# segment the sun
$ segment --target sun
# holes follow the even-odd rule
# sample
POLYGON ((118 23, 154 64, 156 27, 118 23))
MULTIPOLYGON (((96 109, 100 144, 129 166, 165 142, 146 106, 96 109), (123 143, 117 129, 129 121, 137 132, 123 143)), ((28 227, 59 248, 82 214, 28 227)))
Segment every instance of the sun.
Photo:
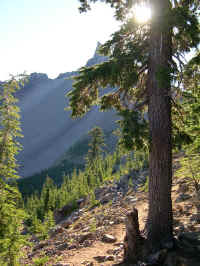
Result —
POLYGON ((152 15, 150 7, 147 4, 143 3, 141 4, 137 4, 132 8, 132 12, 135 19, 138 23, 143 24, 147 23, 151 18, 151 14, 152 15))

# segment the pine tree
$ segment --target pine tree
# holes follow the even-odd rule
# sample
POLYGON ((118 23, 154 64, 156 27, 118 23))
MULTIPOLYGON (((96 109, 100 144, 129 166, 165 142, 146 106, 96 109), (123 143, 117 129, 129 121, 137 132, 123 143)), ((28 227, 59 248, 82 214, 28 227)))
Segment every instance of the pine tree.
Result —
POLYGON ((18 177, 17 168, 16 156, 21 147, 16 138, 21 137, 21 132, 19 118, 19 109, 16 104, 17 100, 15 97, 15 93, 22 83, 22 80, 17 80, 13 76, 9 81, 2 83, 0 89, 0 161, 0 231, 0 259, 1 265, 5 265, 14 266, 19 264, 20 249, 26 242, 24 237, 19 233, 22 226, 22 223, 26 216, 24 211, 19 208, 21 204, 21 196, 16 186, 10 181, 18 177))
MULTIPOLYGON (((181 124, 192 138, 192 143, 184 146, 184 157, 180 159, 181 167, 176 174, 182 176, 183 174, 191 178, 191 183, 195 189, 196 193, 200 195, 200 175, 199 169, 200 163, 200 137, 199 133, 200 123, 200 66, 200 53, 198 53, 196 57, 190 61, 187 65, 183 76, 184 82, 184 90, 181 101, 182 101, 183 110, 182 115, 181 124)), ((199 207, 200 205, 200 196, 199 197, 199 207)))
POLYGON ((90 135, 91 139, 89 143, 89 149, 86 158, 86 162, 87 162, 86 166, 88 171, 87 172, 87 182, 89 186, 96 186, 94 185, 98 183, 98 177, 100 177, 100 182, 102 182, 101 173, 99 176, 97 172, 99 162, 100 162, 103 150, 103 148, 105 145, 104 141, 104 137, 102 129, 99 127, 95 127, 91 130, 90 130, 88 134, 90 135))
POLYGON ((0 181, 0 193, 1 197, 0 198, 0 265, 5 265, 12 266, 19 265, 19 260, 21 253, 20 251, 22 246, 28 243, 27 242, 25 236, 22 236, 20 232, 21 230, 23 221, 26 217, 24 210, 20 209, 18 205, 21 199, 21 196, 17 188, 12 186, 8 185, 2 181, 0 181))
POLYGON ((101 128, 99 127, 95 127, 87 133, 91 136, 91 140, 89 144, 90 149, 89 147, 88 153, 86 159, 88 163, 89 164, 94 163, 96 159, 100 158, 100 154, 101 155, 103 151, 103 147, 105 146, 103 132, 101 128))
MULTIPOLYGON (((111 39, 101 47, 100 52, 104 55, 109 56, 109 60, 96 66, 82 68, 70 94, 70 105, 73 117, 85 114, 92 106, 98 102, 103 110, 114 107, 122 117, 122 122, 125 142, 131 149, 140 148, 148 141, 149 151, 149 205, 148 218, 146 226, 148 243, 151 250, 155 250, 163 247, 164 243, 168 242, 173 243, 172 224, 173 224, 171 194, 172 172, 172 133, 181 136, 181 129, 175 130, 171 117, 172 111, 172 103, 174 108, 177 94, 181 91, 181 78, 184 67, 183 55, 199 45, 199 22, 198 18, 200 3, 196 0, 154 0, 144 1, 150 4, 152 12, 152 17, 150 21, 144 24, 137 23, 135 19, 130 16, 130 9, 139 2, 135 0, 118 1, 112 0, 105 0, 115 11, 116 18, 123 22, 120 30, 114 33, 111 39), (108 86, 116 87, 115 91, 99 98, 99 88, 108 86), (148 109, 148 121, 144 115, 148 109)), ((90 10, 90 4, 99 0, 81 0, 80 12, 90 10)), ((135 259, 131 252, 125 256, 135 259)))
POLYGON ((53 180, 49 177, 47 175, 46 180, 46 181, 44 185, 43 184, 43 188, 41 194, 41 200, 43 200, 44 204, 44 213, 48 211, 49 210, 53 210, 55 207, 55 193, 54 195, 55 186, 53 180))
POLYGON ((18 166, 16 160, 16 156, 20 150, 21 146, 17 139, 17 138, 22 137, 20 125, 20 121, 19 108, 16 104, 18 100, 16 99, 15 94, 16 90, 19 89, 19 82, 14 78, 13 78, 7 82, 6 82, 1 85, 0 96, 0 103, 1 101, 0 110, 0 121, 1 125, 0 134, 0 177, 6 181, 10 179, 17 178, 17 170, 16 170, 18 166))

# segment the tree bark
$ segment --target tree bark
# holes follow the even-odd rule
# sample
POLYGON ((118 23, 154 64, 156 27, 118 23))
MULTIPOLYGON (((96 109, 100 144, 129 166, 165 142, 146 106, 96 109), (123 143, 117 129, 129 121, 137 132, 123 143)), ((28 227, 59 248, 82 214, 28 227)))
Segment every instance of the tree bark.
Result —
POLYGON ((148 110, 150 133, 150 144, 149 189, 149 207, 147 225, 147 239, 149 242, 152 249, 159 249, 164 241, 172 241, 172 209, 171 194, 172 172, 172 168, 171 119, 171 101, 170 97, 171 93, 170 71, 171 51, 171 30, 167 23, 165 15, 166 15, 170 8, 170 4, 169 0, 150 0, 152 6, 153 14, 150 41, 150 54, 149 61, 148 82, 147 86, 148 92, 148 110))
POLYGON ((137 209, 134 208, 133 211, 132 211, 127 214, 126 221, 126 234, 124 240, 124 262, 138 263, 136 262, 144 257, 144 243, 145 239, 140 235, 138 217, 138 213, 137 209))

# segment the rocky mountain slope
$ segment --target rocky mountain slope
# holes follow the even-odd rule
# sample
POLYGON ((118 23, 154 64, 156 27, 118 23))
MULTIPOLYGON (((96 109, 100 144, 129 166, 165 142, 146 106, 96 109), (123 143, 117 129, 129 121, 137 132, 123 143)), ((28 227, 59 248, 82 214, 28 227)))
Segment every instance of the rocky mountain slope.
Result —
MULTIPOLYGON (((120 182, 109 182, 95 191, 96 198, 101 204, 97 206, 91 206, 89 202, 81 202, 80 208, 67 217, 61 215, 63 210, 59 210, 56 214, 58 224, 50 233, 49 238, 44 241, 40 241, 33 236, 31 241, 35 244, 32 250, 28 246, 25 250, 27 256, 22 259, 21 265, 30 265, 79 266, 83 265, 92 266, 102 265, 106 266, 110 265, 130 265, 128 264, 121 264, 123 257, 126 215, 133 207, 138 208, 140 229, 143 230, 147 216, 147 193, 138 191, 131 188, 127 191, 123 186, 122 177, 120 182), (42 261, 43 259, 43 264, 35 264, 42 261)), ((189 186, 187 178, 178 179, 174 176, 172 192, 174 223, 174 236, 176 240, 176 251, 171 250, 167 253, 166 249, 161 250, 159 254, 154 254, 151 260, 158 259, 157 264, 154 264, 153 261, 148 264, 137 264, 139 265, 158 265, 173 266, 177 265, 194 266, 198 266, 200 262, 199 250, 200 244, 200 215, 196 211, 197 202, 193 187, 189 186), (159 259, 162 260, 165 255, 165 264, 159 263, 159 259)), ((145 181, 139 175, 135 185, 145 181)))
MULTIPOLYGON (((69 78, 78 72, 71 72, 69 73, 60 74, 56 79, 49 79, 46 74, 36 73, 32 73, 29 78, 29 81, 23 89, 18 93, 19 99, 19 106, 21 110, 21 125, 23 132, 24 138, 20 140, 23 146, 23 150, 18 157, 20 165, 20 175, 26 177, 38 172, 51 166, 75 143, 79 140, 94 126, 99 126, 106 130, 111 131, 115 126, 116 115, 112 111, 104 113, 99 111, 97 107, 95 107, 84 117, 73 121, 70 117, 70 113, 63 110, 68 105, 68 100, 64 95, 72 89, 73 78, 69 78)), ((86 65, 90 65, 102 62, 106 58, 99 55, 96 49, 94 56, 88 61, 86 65)))

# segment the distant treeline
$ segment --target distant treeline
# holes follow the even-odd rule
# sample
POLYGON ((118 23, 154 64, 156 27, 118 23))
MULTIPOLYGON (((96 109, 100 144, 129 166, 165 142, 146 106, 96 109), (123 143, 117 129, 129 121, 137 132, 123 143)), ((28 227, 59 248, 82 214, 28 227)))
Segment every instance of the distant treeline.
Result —
MULTIPOLYGON (((25 198, 30 195, 36 191, 40 193, 45 182, 47 176, 51 177, 56 185, 60 186, 63 181, 63 176, 70 175, 73 173, 74 169, 79 170, 84 170, 85 166, 85 157, 88 152, 89 146, 88 147, 89 141, 89 137, 85 136, 84 138, 74 144, 63 156, 55 165, 31 176, 26 178, 18 179, 17 181, 19 189, 23 197, 25 198)), ((114 151, 117 141, 117 137, 112 134, 112 130, 108 132, 104 132, 104 137, 106 145, 108 146, 110 151, 114 151)))

